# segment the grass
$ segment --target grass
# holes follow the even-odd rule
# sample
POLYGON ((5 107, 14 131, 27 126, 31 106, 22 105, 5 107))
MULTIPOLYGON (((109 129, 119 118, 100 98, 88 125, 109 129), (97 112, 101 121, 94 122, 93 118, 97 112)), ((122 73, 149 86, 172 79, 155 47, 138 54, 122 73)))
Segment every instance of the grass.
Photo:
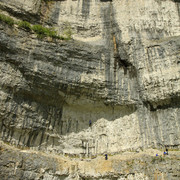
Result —
POLYGON ((51 30, 53 29, 46 28, 41 25, 37 24, 38 25, 34 25, 32 28, 32 30, 36 33, 39 38, 43 38, 48 36, 51 37, 56 37, 57 35, 56 31, 51 30))
POLYGON ((31 26, 29 22, 25 21, 20 21, 19 23, 18 21, 18 26, 23 29, 25 29, 29 31, 31 31, 31 26))
POLYGON ((71 38, 72 33, 70 28, 68 27, 66 27, 66 31, 64 32, 64 36, 59 36, 57 32, 54 28, 48 28, 44 27, 41 25, 40 24, 32 25, 28 22, 26 21, 19 21, 17 22, 15 21, 10 17, 3 14, 0 14, 0 21, 4 22, 9 25, 12 26, 15 24, 17 24, 19 28, 24 29, 28 31, 29 31, 33 30, 32 31, 37 34, 37 37, 41 39, 46 37, 50 37, 54 39, 66 40, 70 40, 72 37, 71 38))
POLYGON ((4 22, 9 25, 12 26, 15 24, 15 21, 10 17, 3 14, 0 14, 0 21, 3 22, 4 22))
POLYGON ((52 28, 48 28, 44 27, 41 25, 37 24, 37 25, 32 26, 32 30, 36 33, 38 38, 42 38, 41 39, 45 37, 50 37, 56 39, 66 40, 67 39, 63 37, 58 35, 57 32, 58 31, 56 31, 52 28))

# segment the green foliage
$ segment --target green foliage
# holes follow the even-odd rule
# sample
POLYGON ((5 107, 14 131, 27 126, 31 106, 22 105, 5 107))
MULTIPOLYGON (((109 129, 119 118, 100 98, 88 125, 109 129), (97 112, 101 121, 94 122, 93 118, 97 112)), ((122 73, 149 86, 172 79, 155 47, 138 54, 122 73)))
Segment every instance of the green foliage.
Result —
POLYGON ((7 23, 8 25, 13 26, 15 22, 14 21, 11 17, 1 14, 0 15, 0 21, 7 23))
MULTIPOLYGON (((60 36, 56 33, 58 32, 53 29, 55 28, 48 28, 41 26, 43 25, 36 24, 38 25, 34 25, 32 26, 29 22, 25 21, 22 21, 16 22, 10 17, 3 14, 0 14, 0 21, 4 22, 11 26, 12 26, 16 23, 17 24, 19 28, 25 29, 29 31, 33 30, 37 35, 37 37, 41 39, 45 37, 50 37, 54 39, 67 40, 71 39, 72 33, 71 29, 69 25, 66 25, 66 28, 64 32, 65 36, 66 37, 62 36, 60 36)), ((49 0, 45 0, 43 1, 47 1, 49 0)))
POLYGON ((43 26, 39 25, 34 25, 33 27, 32 25, 32 30, 37 34, 39 38, 41 38, 45 37, 47 33, 46 34, 46 30, 43 26))
POLYGON ((48 36, 54 38, 59 38, 56 31, 52 28, 47 28, 40 25, 34 25, 32 28, 32 30, 36 33, 39 38, 48 37, 48 36))
POLYGON ((19 27, 22 28, 23 28, 29 31, 31 30, 31 26, 29 22, 25 21, 20 21, 18 24, 19 27))
POLYGON ((56 36, 56 39, 65 40, 66 40, 66 38, 62 36, 56 36))

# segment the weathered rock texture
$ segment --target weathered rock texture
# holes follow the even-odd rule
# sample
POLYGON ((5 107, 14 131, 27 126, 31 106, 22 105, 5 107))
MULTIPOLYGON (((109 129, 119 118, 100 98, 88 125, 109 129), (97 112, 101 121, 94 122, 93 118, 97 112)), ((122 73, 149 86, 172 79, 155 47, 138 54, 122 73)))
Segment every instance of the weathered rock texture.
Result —
POLYGON ((156 180, 165 179, 174 180, 179 179, 180 175, 180 166, 178 163, 180 160, 180 152, 170 152, 170 155, 164 157, 160 156, 156 157, 154 153, 160 153, 156 150, 150 150, 143 153, 125 153, 118 155, 108 157, 108 160, 106 160, 101 156, 95 159, 83 159, 79 160, 75 158, 69 158, 62 156, 58 156, 50 154, 41 153, 36 151, 26 150, 21 150, 14 148, 8 146, 1 143, 0 146, 0 173, 1 179, 5 179, 12 180, 16 179, 21 180, 25 179, 32 180, 37 180, 41 179, 46 180, 97 180, 95 179, 104 180, 122 180, 126 179, 131 180, 156 180))
POLYGON ((180 146, 180 14, 180 3, 176 0, 82 0, 53 1, 47 2, 36 0, 31 1, 11 0, 0 0, 0 8, 2 12, 10 15, 16 19, 27 20, 33 24, 42 24, 49 27, 53 26, 62 35, 68 28, 72 28, 73 40, 67 41, 60 41, 40 40, 33 34, 17 28, 13 28, 3 23, 0 24, 0 134, 1 140, 22 148, 26 146, 31 149, 60 154, 74 154, 78 156, 88 157, 105 153, 116 153, 129 150, 136 150, 150 148, 161 148, 166 146, 177 150, 180 146), (88 127, 91 119, 92 126, 88 127))

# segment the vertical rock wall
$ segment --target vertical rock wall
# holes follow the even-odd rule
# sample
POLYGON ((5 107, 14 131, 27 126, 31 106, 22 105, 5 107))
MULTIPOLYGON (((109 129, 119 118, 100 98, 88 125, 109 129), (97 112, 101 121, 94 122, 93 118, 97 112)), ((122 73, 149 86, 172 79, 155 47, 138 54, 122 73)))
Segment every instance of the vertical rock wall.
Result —
POLYGON ((39 40, 33 35, 16 28, 12 29, 1 24, 0 31, 1 72, 0 92, 1 106, 0 113, 1 139, 16 145, 56 152, 81 155, 98 154, 106 152, 113 153, 128 150, 151 147, 162 147, 166 145, 177 148, 180 143, 180 105, 179 96, 180 90, 179 55, 180 46, 179 29, 179 3, 171 0, 162 1, 158 0, 119 0, 108 1, 82 0, 74 1, 69 0, 63 1, 39 2, 41 1, 26 2, 16 1, 17 5, 10 0, 5 5, 4 1, 0 1, 1 9, 8 12, 12 15, 17 14, 26 20, 28 15, 34 18, 31 22, 41 23, 46 26, 53 26, 62 35, 70 28, 73 33, 73 41, 65 42, 51 42, 39 40), (89 120, 92 120, 92 127, 89 127, 89 120))

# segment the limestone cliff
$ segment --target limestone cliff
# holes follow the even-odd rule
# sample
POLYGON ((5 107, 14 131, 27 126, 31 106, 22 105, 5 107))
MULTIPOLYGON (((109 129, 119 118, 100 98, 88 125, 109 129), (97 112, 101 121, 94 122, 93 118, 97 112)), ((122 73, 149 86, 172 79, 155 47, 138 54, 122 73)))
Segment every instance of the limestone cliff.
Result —
MULTIPOLYGON (((8 149, 12 157, 13 164, 24 162, 26 167, 19 175, 14 169, 14 175, 8 178, 21 179, 123 179, 153 179, 152 174, 159 168, 143 164, 151 169, 147 174, 139 160, 135 160, 136 164, 141 164, 135 168, 134 164, 129 166, 130 172, 120 168, 122 162, 114 158, 109 167, 101 172, 101 165, 93 170, 92 165, 82 165, 79 158, 95 158, 92 163, 100 162, 96 159, 105 153, 113 155, 128 151, 141 151, 150 148, 162 149, 166 146, 174 150, 179 150, 180 144, 180 2, 176 0, 59 0, 23 0, 0 0, 0 13, 10 16, 17 22, 21 20, 27 21, 32 24, 41 24, 46 27, 53 27, 61 35, 67 34, 67 29, 72 32, 72 40, 63 40, 47 38, 39 39, 33 31, 29 32, 25 29, 19 28, 17 24, 11 26, 0 20, 0 139, 11 146, 2 145, 2 150, 0 160, 0 166, 4 170, 7 154, 3 149, 8 149), (75 156, 78 166, 74 166, 73 160, 64 170, 55 170, 59 166, 56 161, 62 161, 64 155, 75 156), (39 173, 33 173, 32 177, 28 175, 28 163, 33 163, 34 158, 39 158, 40 164, 34 166, 30 171, 37 168, 39 173), (56 156, 56 160, 49 156, 49 169, 43 165, 47 160, 43 159, 50 152, 56 156), (87 166, 90 168, 82 170, 67 170, 72 167, 87 166), (33 159, 26 161, 28 150, 33 159), (33 155, 32 150, 46 154, 33 155), (26 153, 15 148, 21 149, 26 148, 26 153), (39 172, 41 167, 47 170, 39 172), (59 175, 53 173, 56 171, 60 171, 59 175), (93 123, 89 128, 89 121, 93 123), (11 149, 12 144, 15 149, 11 149), (17 161, 18 157, 22 160, 17 161)), ((171 173, 169 169, 167 174, 156 178, 173 179, 179 179, 179 166, 171 173)), ((166 161, 170 164, 178 164, 179 153, 166 161)), ((158 171, 165 172, 165 163, 158 171)), ((23 169, 21 165, 12 165, 15 169, 19 168, 23 169)), ((0 175, 5 179, 8 179, 6 173, 0 175)))

